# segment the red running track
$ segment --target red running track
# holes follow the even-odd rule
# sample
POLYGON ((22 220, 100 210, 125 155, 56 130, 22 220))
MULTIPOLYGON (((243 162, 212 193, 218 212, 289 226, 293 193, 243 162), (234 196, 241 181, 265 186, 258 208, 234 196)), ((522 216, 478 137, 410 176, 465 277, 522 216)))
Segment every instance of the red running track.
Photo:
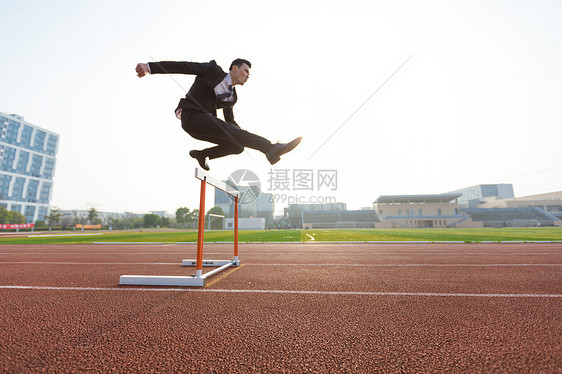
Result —
MULTIPOLYGON (((211 278, 209 288, 134 287, 117 285, 120 274, 187 275, 195 271, 181 266, 181 259, 195 258, 196 245, 128 245, 0 246, 0 372, 229 372, 466 372, 562 372, 562 244, 246 244, 240 246, 241 267, 227 270, 211 278)), ((232 255, 232 245, 205 245, 205 259, 229 259, 232 255)))

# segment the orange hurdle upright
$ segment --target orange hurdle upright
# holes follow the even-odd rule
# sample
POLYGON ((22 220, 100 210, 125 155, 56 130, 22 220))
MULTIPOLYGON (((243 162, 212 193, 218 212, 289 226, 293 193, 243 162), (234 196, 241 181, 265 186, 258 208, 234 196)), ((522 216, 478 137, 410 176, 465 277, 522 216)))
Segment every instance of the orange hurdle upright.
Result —
POLYGON ((239 191, 223 182, 214 178, 204 171, 196 167, 195 172, 195 177, 201 180, 200 195, 200 201, 198 225, 197 257, 195 261, 191 260, 182 260, 183 266, 196 266, 196 271, 195 278, 203 280, 203 286, 206 278, 231 266, 239 266, 240 262, 238 258, 238 237, 239 191), (203 260, 204 234, 205 210, 206 184, 211 185, 234 197, 234 260, 203 260), (218 268, 207 273, 203 274, 202 270, 203 266, 218 266, 218 268))
POLYGON ((238 210, 239 206, 239 196, 235 196, 234 215, 234 260, 238 262, 238 224, 239 214, 238 210))
POLYGON ((199 214, 198 224, 197 255, 196 274, 199 279, 202 275, 203 247, 204 239, 204 221, 205 213, 206 182, 203 180, 201 180, 199 214))

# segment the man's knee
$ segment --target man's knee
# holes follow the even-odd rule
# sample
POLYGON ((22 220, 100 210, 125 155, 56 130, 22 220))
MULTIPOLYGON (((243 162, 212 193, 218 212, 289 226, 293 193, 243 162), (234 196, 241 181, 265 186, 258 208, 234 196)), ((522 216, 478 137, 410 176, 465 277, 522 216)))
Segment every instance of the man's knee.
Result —
POLYGON ((230 148, 231 148, 232 155, 233 154, 239 154, 243 152, 244 151, 244 147, 240 145, 232 144, 230 148))

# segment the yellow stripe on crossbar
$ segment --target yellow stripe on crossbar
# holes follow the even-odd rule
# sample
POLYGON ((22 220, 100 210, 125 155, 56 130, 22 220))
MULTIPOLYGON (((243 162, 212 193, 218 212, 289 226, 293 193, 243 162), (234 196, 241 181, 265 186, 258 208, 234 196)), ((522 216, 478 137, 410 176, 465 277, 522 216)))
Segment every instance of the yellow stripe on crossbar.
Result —
POLYGON ((228 276, 234 272, 245 266, 246 265, 241 265, 238 267, 236 267, 231 270, 224 273, 220 276, 214 279, 206 284, 205 287, 209 287, 215 284, 221 280, 228 276))

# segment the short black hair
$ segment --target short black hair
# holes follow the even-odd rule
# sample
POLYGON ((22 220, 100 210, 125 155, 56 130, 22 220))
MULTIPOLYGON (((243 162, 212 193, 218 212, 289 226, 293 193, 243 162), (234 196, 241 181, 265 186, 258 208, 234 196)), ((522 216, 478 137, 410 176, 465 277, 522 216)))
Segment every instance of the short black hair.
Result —
POLYGON ((247 64, 249 68, 251 68, 251 64, 248 60, 239 58, 236 58, 231 64, 229 70, 232 70, 233 66, 241 67, 243 63, 244 64, 247 64))

